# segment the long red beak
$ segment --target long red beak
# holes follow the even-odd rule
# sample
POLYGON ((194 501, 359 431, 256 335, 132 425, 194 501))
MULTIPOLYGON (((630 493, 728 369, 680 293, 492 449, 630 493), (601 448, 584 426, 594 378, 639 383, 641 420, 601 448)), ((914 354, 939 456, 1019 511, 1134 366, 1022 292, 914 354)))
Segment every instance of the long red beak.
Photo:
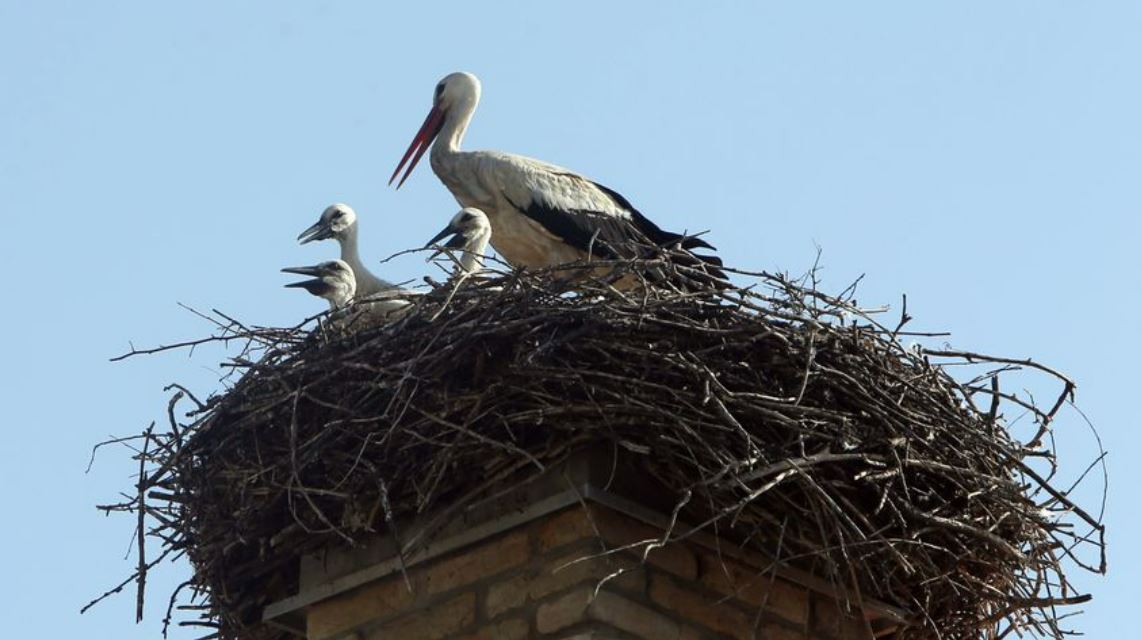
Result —
POLYGON ((437 106, 433 106, 389 180, 390 186, 411 156, 411 161, 396 188, 400 188, 408 178, 421 158, 438 134, 443 125, 445 112, 437 106))

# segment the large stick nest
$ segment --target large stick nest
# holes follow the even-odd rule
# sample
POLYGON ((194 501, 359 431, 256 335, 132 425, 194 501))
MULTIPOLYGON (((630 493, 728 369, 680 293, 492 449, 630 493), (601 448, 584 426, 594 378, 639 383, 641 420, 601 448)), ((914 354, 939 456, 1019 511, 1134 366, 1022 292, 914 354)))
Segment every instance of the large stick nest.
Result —
POLYGON ((1069 488, 1051 486, 1056 464, 1050 436, 1052 420, 1074 391, 1071 381, 1038 363, 905 345, 923 335, 903 332, 906 312, 889 328, 854 305, 851 288, 835 298, 819 293, 812 281, 734 271, 750 287, 691 293, 660 286, 625 294, 596 281, 569 286, 547 274, 516 273, 449 282, 420 297, 411 312, 390 324, 364 323, 326 315, 288 329, 249 328, 221 314, 214 340, 239 341, 243 351, 230 362, 241 374, 232 387, 201 403, 180 387, 171 401, 169 429, 150 429, 135 443, 141 478, 127 501, 105 507, 138 515, 139 569, 135 576, 141 616, 145 571, 168 555, 188 554, 193 566, 191 610, 221 637, 272 637, 260 621, 262 607, 295 589, 297 558, 328 545, 350 545, 378 531, 393 536, 392 522, 448 504, 459 506, 504 483, 525 481, 580 447, 602 442, 625 449, 647 473, 677 494, 684 519, 775 558, 829 578, 854 599, 875 598, 915 614, 905 638, 980 638, 1027 630, 1045 637, 1062 637, 1060 606, 1085 602, 1064 577, 1064 565, 1104 572, 1102 524, 1069 499, 1069 488), (1061 393, 1044 408, 998 383, 1016 370, 1057 378, 1061 393), (1020 442, 1005 425, 1022 415, 1028 433, 1020 442), (197 404, 183 419, 175 408, 184 400, 197 404), (145 555, 146 538, 161 547, 156 558, 145 555))

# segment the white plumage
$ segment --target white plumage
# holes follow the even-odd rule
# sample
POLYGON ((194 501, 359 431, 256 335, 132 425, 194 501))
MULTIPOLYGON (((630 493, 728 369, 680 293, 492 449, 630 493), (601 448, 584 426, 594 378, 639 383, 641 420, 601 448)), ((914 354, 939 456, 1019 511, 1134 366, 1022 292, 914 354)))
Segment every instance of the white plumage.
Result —
MULTIPOLYGON (((479 79, 469 73, 452 73, 437 85, 431 111, 390 179, 390 185, 408 162, 408 167, 398 185, 403 184, 431 143, 431 168, 463 207, 481 208, 488 216, 493 232, 491 243, 505 260, 515 266, 544 267, 591 257, 609 259, 636 255, 632 242, 672 245, 687 249, 712 246, 700 239, 662 230, 638 211, 623 196, 572 171, 539 160, 496 151, 461 151, 460 146, 481 94, 479 79)), ((715 256, 698 256, 699 261, 716 266, 721 263, 715 256)))

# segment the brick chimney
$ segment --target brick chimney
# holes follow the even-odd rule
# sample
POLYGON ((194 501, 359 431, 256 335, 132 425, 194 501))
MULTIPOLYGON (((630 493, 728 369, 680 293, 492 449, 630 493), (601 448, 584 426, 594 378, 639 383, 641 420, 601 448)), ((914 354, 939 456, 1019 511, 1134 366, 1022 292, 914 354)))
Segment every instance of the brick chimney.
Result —
POLYGON ((401 562, 392 536, 381 536, 357 550, 331 549, 302 559, 298 594, 267 606, 265 621, 311 640, 427 640, 622 639, 673 640, 841 640, 888 637, 905 624, 906 612, 865 599, 859 608, 824 580, 786 566, 775 569, 767 559, 702 531, 662 546, 656 543, 668 529, 676 535, 689 530, 685 523, 670 524, 673 495, 634 474, 610 449, 585 451, 526 486, 513 488, 464 508, 433 513, 398 528, 403 544, 416 543, 401 562))

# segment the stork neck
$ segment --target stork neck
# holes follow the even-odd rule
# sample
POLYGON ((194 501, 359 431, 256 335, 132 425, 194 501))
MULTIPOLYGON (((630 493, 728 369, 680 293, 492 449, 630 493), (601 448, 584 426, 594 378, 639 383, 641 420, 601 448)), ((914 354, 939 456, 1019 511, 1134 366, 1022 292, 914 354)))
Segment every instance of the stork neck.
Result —
POLYGON ((352 268, 355 274, 359 273, 362 266, 358 250, 358 229, 356 223, 346 228, 343 234, 338 238, 341 251, 340 258, 352 268))
POLYGON ((353 271, 355 278, 355 288, 349 297, 354 297, 359 291, 364 295, 371 295, 381 291, 397 290, 395 285, 374 275, 361 261, 358 250, 358 226, 353 223, 338 239, 341 250, 340 259, 347 263, 353 271))
POLYGON ((457 104, 447 112, 444 123, 432 149, 432 155, 437 156, 458 153, 467 129, 478 103, 478 99, 471 99, 457 104))
POLYGON ((465 248, 460 263, 462 271, 466 274, 471 274, 482 270, 484 255, 487 249, 490 233, 489 231, 482 231, 476 236, 471 244, 465 248))
POLYGON ((343 278, 339 278, 331 283, 332 289, 326 297, 330 305, 331 309, 335 310, 346 306, 351 302, 356 292, 355 281, 343 278))
POLYGON ((472 250, 464 249, 460 262, 460 269, 463 274, 470 274, 481 269, 481 256, 472 250))
POLYGON ((341 308, 347 306, 352 300, 354 296, 354 290, 350 287, 346 286, 344 290, 339 295, 336 301, 336 308, 341 308))

